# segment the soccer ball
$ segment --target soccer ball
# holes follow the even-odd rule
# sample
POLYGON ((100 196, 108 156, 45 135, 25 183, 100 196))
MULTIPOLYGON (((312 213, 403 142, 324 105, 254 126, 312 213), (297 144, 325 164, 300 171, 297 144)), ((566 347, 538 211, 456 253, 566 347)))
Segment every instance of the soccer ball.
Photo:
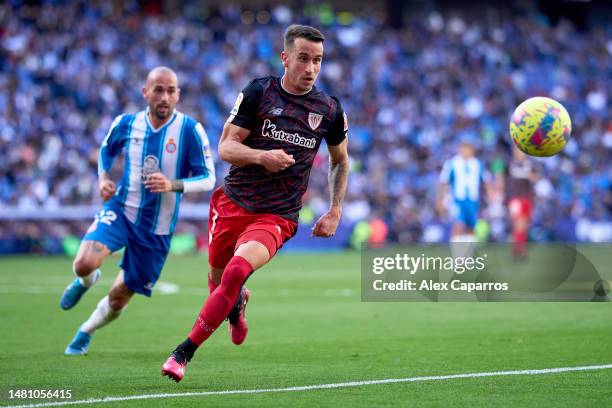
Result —
POLYGON ((568 141, 571 133, 571 120, 566 109, 558 101, 545 97, 533 97, 522 102, 513 113, 510 123, 510 134, 515 145, 523 152, 529 155, 541 157, 554 155, 561 151, 568 141))

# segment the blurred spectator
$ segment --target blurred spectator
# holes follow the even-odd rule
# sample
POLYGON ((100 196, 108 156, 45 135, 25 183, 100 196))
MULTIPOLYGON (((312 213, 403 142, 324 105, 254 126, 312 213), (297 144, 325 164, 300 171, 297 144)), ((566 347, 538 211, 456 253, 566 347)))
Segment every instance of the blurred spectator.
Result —
MULTIPOLYGON (((199 8, 187 2, 179 15, 164 16, 154 7, 143 11, 137 2, 104 2, 62 1, 27 7, 0 3, 0 164, 0 206, 45 207, 79 204, 100 206, 97 190, 97 150, 115 114, 140 110, 146 106, 138 90, 147 71, 158 64, 169 65, 178 72, 182 86, 181 110, 203 122, 214 147, 236 96, 251 77, 283 73, 278 55, 282 47, 282 31, 292 21, 324 26, 326 55, 318 86, 340 97, 349 117, 353 169, 345 209, 345 223, 377 219, 389 228, 384 235, 391 241, 411 242, 443 236, 433 210, 437 175, 444 160, 451 156, 461 135, 469 134, 481 140, 480 158, 488 164, 509 159, 508 116, 524 98, 546 94, 563 102, 573 119, 572 141, 560 155, 542 160, 542 178, 538 184, 534 218, 537 240, 565 239, 564 231, 578 223, 578 240, 608 239, 612 210, 612 25, 579 32, 566 20, 551 28, 540 15, 528 17, 496 13, 486 20, 440 10, 414 14, 399 32, 384 25, 377 14, 336 13, 328 6, 318 9, 309 1, 303 11, 283 4, 270 9, 246 10, 226 2, 219 8, 199 8)), ((325 209, 328 201, 325 148, 321 150, 312 173, 306 204, 318 217, 325 209)), ((66 233, 67 228, 53 223, 33 230, 34 235, 66 233)), ((220 181, 228 167, 215 158, 220 181)), ((208 194, 184 199, 206 203, 208 194)), ((5 225, 0 231, 5 237, 15 228, 5 225)), ((500 236, 495 220, 492 237, 500 236)))

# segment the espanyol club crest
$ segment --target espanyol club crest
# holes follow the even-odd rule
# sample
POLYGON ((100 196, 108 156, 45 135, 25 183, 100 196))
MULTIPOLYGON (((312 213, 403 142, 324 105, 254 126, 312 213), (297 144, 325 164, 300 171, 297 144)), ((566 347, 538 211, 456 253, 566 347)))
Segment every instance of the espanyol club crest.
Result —
POLYGON ((177 151, 177 146, 173 138, 170 138, 166 144, 165 148, 167 152, 171 154, 177 151))
POLYGON ((323 115, 310 112, 308 116, 308 122, 312 130, 316 130, 319 126, 322 120, 323 115))

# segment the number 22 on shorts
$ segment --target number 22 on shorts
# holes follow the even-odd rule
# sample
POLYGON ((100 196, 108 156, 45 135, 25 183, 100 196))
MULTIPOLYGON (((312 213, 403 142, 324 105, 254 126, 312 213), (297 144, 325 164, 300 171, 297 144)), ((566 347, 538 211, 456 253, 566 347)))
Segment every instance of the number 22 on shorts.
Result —
POLYGON ((112 222, 116 220, 117 216, 115 212, 111 210, 102 210, 95 215, 95 219, 89 228, 87 233, 94 231, 97 227, 99 222, 110 226, 112 222))

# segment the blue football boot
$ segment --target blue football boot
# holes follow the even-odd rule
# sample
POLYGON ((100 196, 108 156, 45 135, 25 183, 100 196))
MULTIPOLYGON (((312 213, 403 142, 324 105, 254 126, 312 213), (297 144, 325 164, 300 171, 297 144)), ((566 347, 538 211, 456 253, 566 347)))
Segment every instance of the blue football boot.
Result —
POLYGON ((69 355, 87 355, 88 349, 92 336, 89 334, 78 330, 76 334, 70 344, 66 348, 64 354, 69 355))
MULTIPOLYGON (((68 285, 63 293, 60 301, 60 305, 62 309, 66 310, 70 309, 76 305, 79 301, 83 295, 89 288, 84 286, 83 285, 78 277, 68 285)), ((100 275, 100 270, 96 270, 96 274, 93 281, 95 283, 99 279, 100 275)))

